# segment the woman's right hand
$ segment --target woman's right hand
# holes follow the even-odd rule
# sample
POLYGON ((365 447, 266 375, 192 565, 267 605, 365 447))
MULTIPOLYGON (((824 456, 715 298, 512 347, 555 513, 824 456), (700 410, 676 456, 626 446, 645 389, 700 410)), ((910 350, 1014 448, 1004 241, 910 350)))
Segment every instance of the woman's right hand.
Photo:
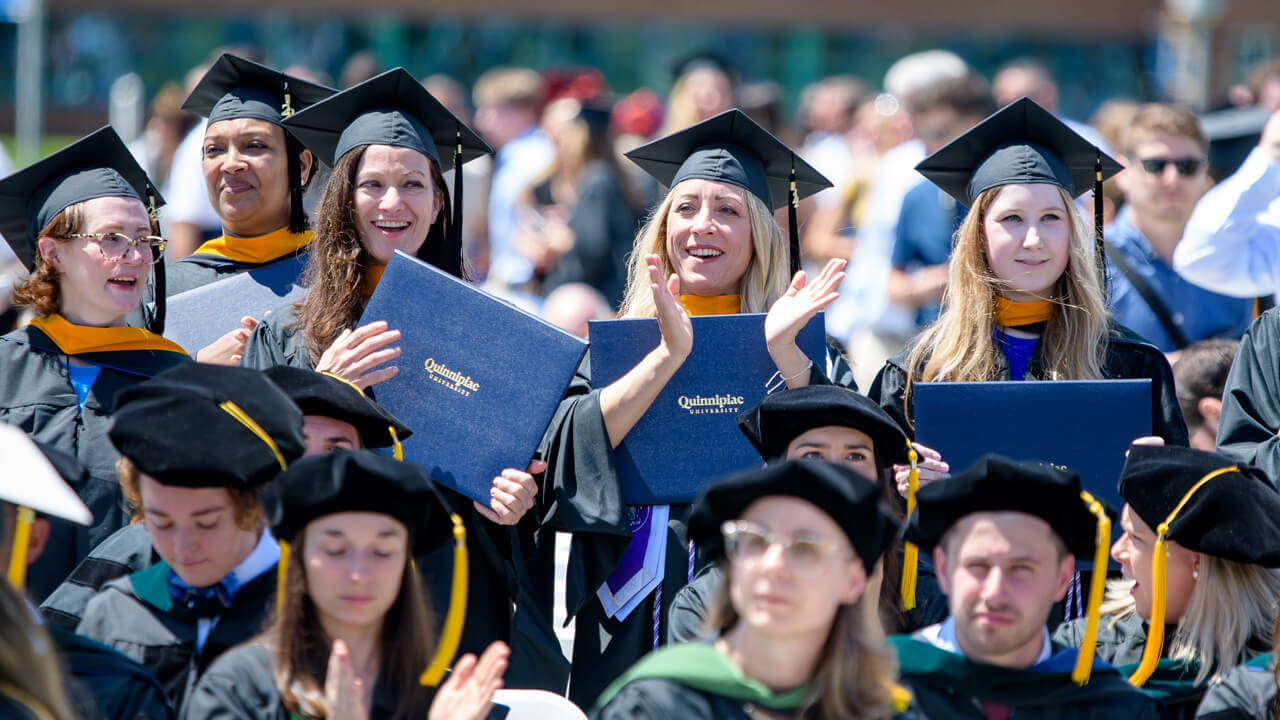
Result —
POLYGON ((429 709, 428 720, 480 720, 488 715, 492 706, 494 693, 503 686, 503 677, 510 653, 508 646, 499 641, 491 644, 478 661, 474 655, 466 654, 456 662, 445 682, 439 687, 429 709))
POLYGON ((246 316, 241 319, 241 328, 230 331, 209 345, 197 351, 195 355, 195 360, 201 363, 232 366, 236 365, 240 362, 247 339, 254 328, 258 325, 259 321, 250 316, 246 316))
POLYGON ((401 339, 401 331, 388 329, 386 321, 375 321, 354 329, 345 329, 324 352, 314 368, 318 372, 329 372, 363 389, 393 377, 398 373, 398 366, 378 367, 400 356, 402 351, 399 346, 387 347, 401 339))
MULTIPOLYGON (((939 452, 917 442, 911 443, 918 455, 917 465, 918 475, 918 489, 938 480, 950 477, 949 464, 945 462, 939 452)), ((907 497, 909 490, 909 480, 910 464, 895 464, 893 468, 898 491, 901 496, 907 497)))
POLYGON ((364 706, 364 686, 362 680, 356 676, 347 646, 342 640, 335 639, 328 662, 324 692, 329 720, 368 720, 368 714, 364 706))
POLYGON ((680 284, 678 276, 674 273, 664 279, 662 275, 661 260, 657 254, 648 254, 646 258, 656 312, 656 316, 661 334, 660 347, 664 347, 671 356, 682 362, 686 359, 692 350, 693 338, 692 324, 688 313, 680 302, 680 284))

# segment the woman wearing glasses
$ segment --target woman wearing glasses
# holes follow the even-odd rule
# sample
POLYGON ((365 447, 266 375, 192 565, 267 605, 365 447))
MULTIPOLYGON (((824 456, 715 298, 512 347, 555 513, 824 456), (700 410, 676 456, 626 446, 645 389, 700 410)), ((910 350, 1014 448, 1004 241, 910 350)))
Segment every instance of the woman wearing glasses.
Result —
POLYGON ((181 347, 146 330, 125 325, 125 315, 137 309, 154 263, 164 251, 152 210, 163 201, 113 129, 105 128, 0 181, 0 232, 32 274, 14 290, 14 303, 31 307, 37 316, 30 324, 0 338, 0 422, 16 425, 39 441, 75 456, 88 470, 90 479, 76 490, 93 512, 96 524, 86 529, 54 521, 47 548, 29 573, 29 587, 36 600, 48 594, 92 547, 126 523, 114 470, 118 455, 106 437, 117 392, 168 367, 191 360, 181 347))
POLYGON ((876 598, 865 593, 869 578, 894 536, 897 524, 883 507, 881 487, 848 468, 814 459, 785 461, 733 477, 712 486, 696 504, 689 520, 689 535, 726 570, 725 589, 713 604, 710 625, 719 631, 710 641, 671 645, 643 659, 605 691, 594 717, 601 719, 678 717, 694 719, 801 718, 819 720, 853 717, 884 718, 906 710, 910 694, 894 684, 895 663, 876 618, 876 598))

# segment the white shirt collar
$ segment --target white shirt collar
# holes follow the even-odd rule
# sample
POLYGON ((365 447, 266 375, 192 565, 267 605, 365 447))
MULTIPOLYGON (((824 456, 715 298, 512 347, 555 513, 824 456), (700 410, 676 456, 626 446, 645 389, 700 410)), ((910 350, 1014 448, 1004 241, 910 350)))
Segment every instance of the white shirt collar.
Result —
POLYGON ((232 570, 240 587, 242 587, 260 575, 271 569, 279 560, 280 552, 278 543, 268 528, 264 528, 261 536, 253 551, 238 565, 232 570))
MULTIPOLYGON (((927 627, 921 630, 918 635, 922 639, 940 649, 956 654, 964 655, 956 639, 955 624, 954 618, 949 616, 942 623, 927 627)), ((1051 640, 1047 628, 1042 628, 1042 645, 1039 655, 1033 665, 1037 665, 1049 659, 1052 654, 1051 640)))

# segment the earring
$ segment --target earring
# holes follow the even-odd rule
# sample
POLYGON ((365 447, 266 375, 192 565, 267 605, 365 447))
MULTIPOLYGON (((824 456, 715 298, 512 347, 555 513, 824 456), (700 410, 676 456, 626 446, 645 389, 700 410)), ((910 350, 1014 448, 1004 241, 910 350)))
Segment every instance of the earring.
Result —
POLYGON ((1197 581, 1199 576, 1198 573, 1198 569, 1194 569, 1193 572, 1193 579, 1197 579, 1197 581))

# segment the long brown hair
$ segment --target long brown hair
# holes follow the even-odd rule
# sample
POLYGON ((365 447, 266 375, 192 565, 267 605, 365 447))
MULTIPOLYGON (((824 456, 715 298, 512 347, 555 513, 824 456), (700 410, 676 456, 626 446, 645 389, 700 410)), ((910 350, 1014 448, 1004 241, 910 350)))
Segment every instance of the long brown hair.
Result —
MULTIPOLYGON (((955 382, 997 380, 997 345, 993 339, 995 298, 1006 285, 989 266, 983 220, 1003 185, 981 192, 957 232, 939 319, 922 331, 908 356, 906 396, 909 400, 914 382, 950 381, 955 382)), ((1068 193, 1058 188, 1070 225, 1068 265, 1046 298, 1055 304, 1041 341, 1045 380, 1101 378, 1109 316, 1102 287, 1096 272, 1094 244, 1068 193)))
MULTIPOLYGON (((847 718, 888 718, 895 714, 892 690, 897 672, 897 664, 893 652, 888 648, 877 614, 877 598, 871 598, 864 592, 855 603, 840 606, 835 615, 812 679, 812 691, 799 717, 803 720, 843 720, 847 718)), ((720 560, 726 579, 716 592, 704 626, 722 634, 730 630, 740 619, 732 605, 729 592, 731 568, 727 561, 720 560)))
POLYGON ((29 710, 37 718, 55 720, 70 720, 74 717, 66 698, 61 671, 52 640, 46 631, 32 620, 31 608, 20 594, 4 582, 0 582, 0 696, 8 697, 29 710))
MULTIPOLYGON (((303 529, 290 545, 298 550, 292 562, 288 563, 285 596, 279 611, 259 639, 274 655, 274 679, 286 708, 291 712, 315 718, 327 717, 328 709, 324 699, 324 682, 333 641, 320 624, 316 608, 308 593, 304 554, 306 533, 303 529)), ((382 620, 379 674, 388 678, 387 684, 398 705, 392 716, 394 720, 416 720, 428 716, 428 694, 419 687, 419 674, 429 665, 436 643, 432 615, 427 605, 427 596, 411 560, 411 552, 406 553, 400 589, 395 601, 382 620)))
MULTIPOLYGON (((337 162, 326 186, 316 218, 315 237, 312 244, 303 282, 309 289, 305 298, 294 306, 313 365, 342 330, 356 325, 364 306, 361 290, 367 269, 376 262, 361 244, 353 201, 357 171, 368 146, 359 146, 346 153, 337 162)), ((433 159, 429 162, 432 183, 442 207, 416 257, 465 280, 461 248, 451 232, 452 206, 448 189, 438 164, 433 159)))

